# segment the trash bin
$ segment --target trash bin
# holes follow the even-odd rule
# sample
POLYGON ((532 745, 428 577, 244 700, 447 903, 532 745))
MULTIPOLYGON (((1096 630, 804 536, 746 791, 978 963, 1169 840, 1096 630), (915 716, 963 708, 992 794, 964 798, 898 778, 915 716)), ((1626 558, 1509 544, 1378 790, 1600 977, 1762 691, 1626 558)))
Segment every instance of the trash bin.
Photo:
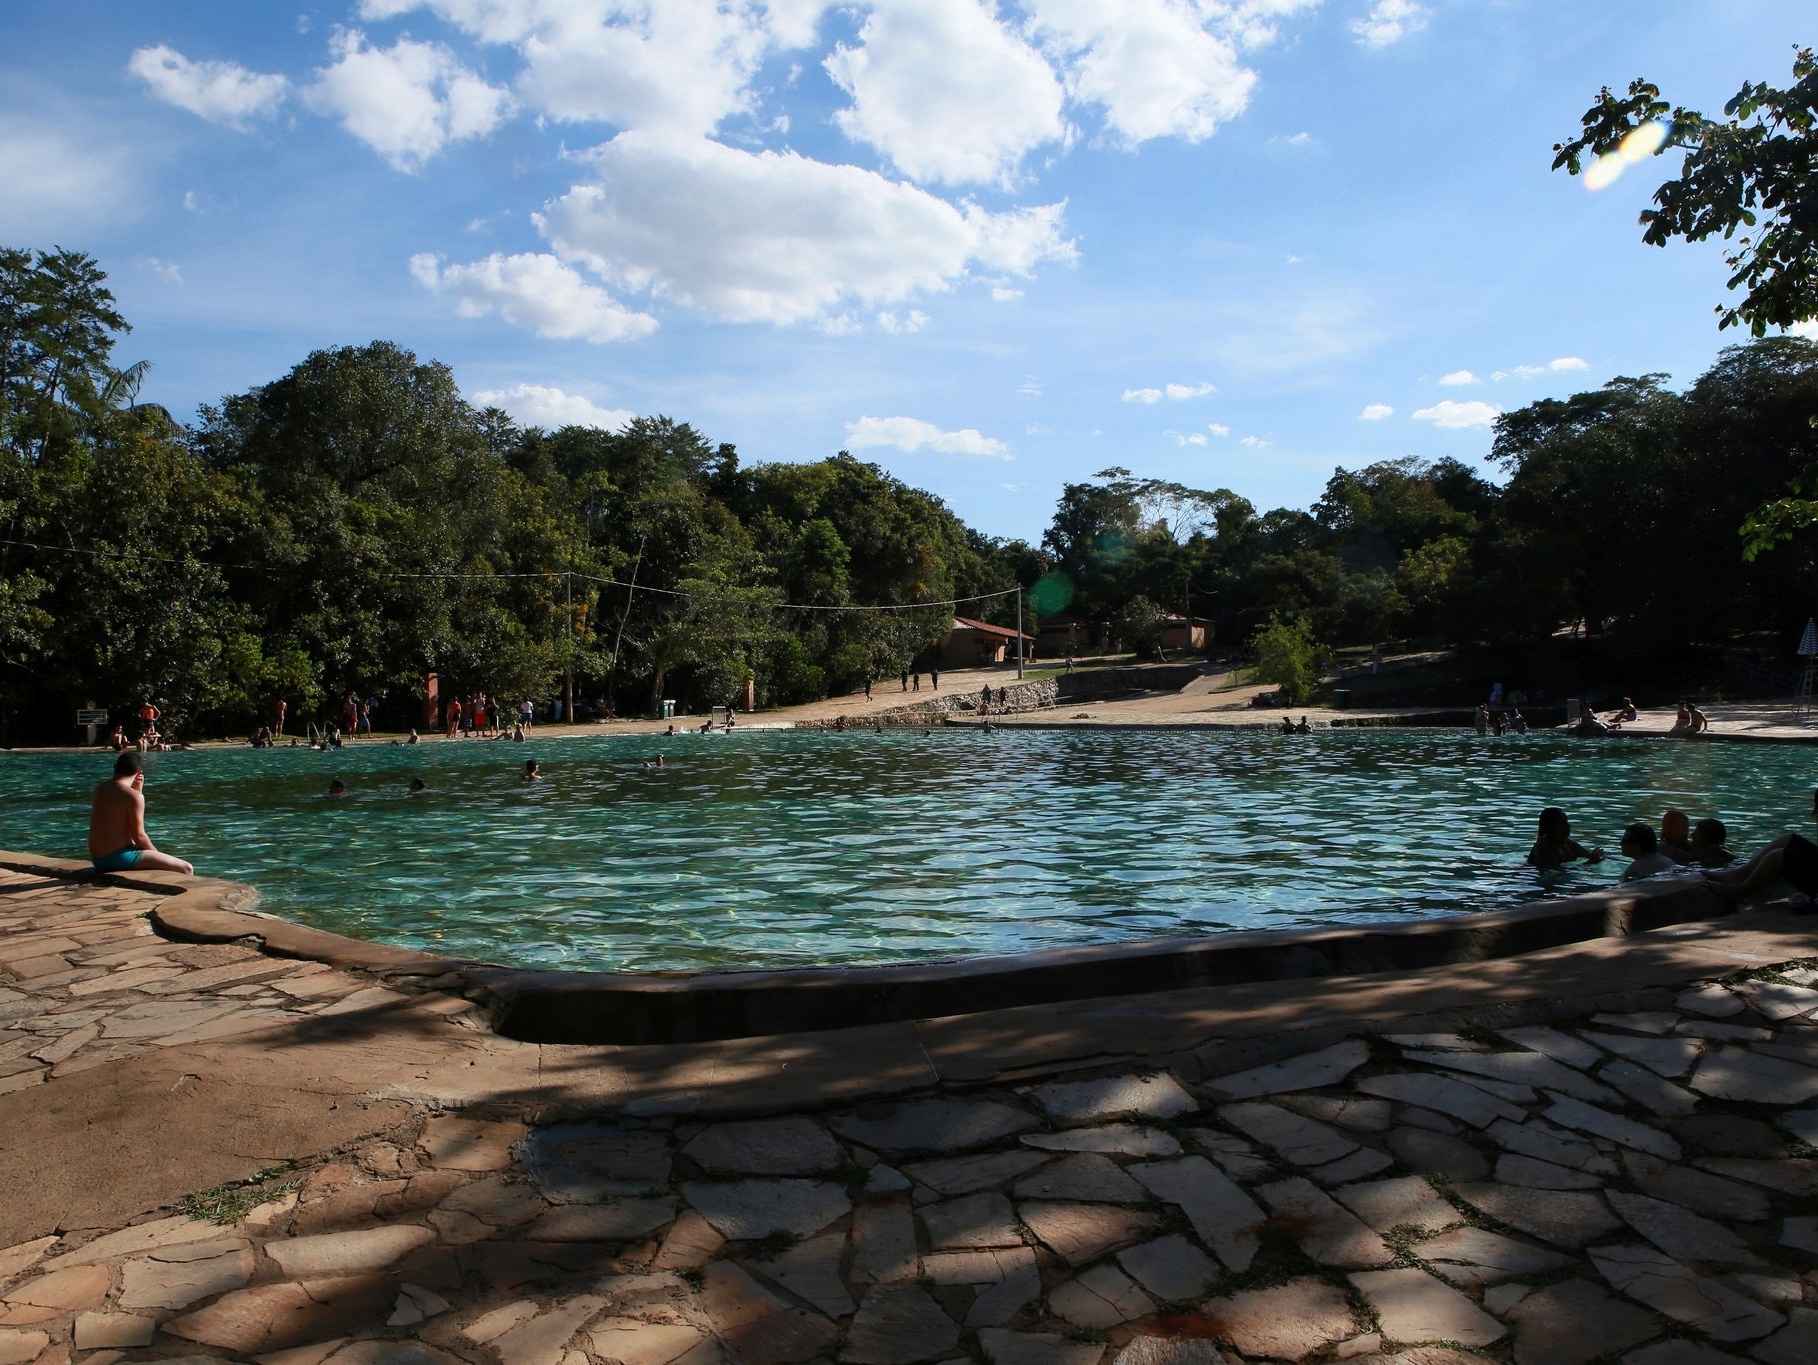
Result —
POLYGON ((664 699, 661 704, 661 719, 669 720, 674 718, 676 702, 674 699, 664 699))
POLYGON ((1348 709, 1350 703, 1351 691, 1347 689, 1333 689, 1333 704, 1336 709, 1348 709))

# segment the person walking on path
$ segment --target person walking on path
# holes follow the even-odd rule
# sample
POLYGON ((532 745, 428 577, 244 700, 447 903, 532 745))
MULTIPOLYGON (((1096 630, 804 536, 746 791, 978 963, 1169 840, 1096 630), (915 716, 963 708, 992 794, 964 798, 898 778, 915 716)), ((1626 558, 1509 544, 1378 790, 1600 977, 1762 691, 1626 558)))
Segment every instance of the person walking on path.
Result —
POLYGON ((97 871, 164 870, 194 875, 193 864, 157 850, 144 827, 143 762, 138 752, 125 752, 117 757, 112 778, 97 785, 92 796, 88 844, 91 859, 97 871))

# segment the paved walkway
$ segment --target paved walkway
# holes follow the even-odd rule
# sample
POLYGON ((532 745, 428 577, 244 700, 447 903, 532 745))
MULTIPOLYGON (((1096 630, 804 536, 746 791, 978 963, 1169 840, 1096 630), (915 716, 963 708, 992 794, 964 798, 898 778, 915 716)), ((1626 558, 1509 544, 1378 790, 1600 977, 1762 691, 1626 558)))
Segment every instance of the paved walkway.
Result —
POLYGON ((1818 1361, 1818 925, 1770 912, 1401 979, 1358 978, 1075 1003, 873 1029, 676 1048, 537 1047, 491 1036, 466 1002, 426 982, 264 957, 254 945, 172 945, 149 932, 147 891, 4 872, 0 898, 0 1365, 210 1358, 281 1364, 527 1365, 991 1362, 995 1365, 1254 1365, 1264 1361, 1676 1365, 1818 1361))

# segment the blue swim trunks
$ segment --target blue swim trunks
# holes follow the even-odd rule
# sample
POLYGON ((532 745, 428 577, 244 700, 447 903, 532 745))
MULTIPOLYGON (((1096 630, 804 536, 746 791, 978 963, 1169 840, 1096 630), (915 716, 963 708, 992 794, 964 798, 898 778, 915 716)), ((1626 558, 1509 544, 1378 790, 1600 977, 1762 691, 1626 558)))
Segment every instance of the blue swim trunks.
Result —
POLYGON ((141 856, 141 850, 131 846, 127 846, 105 856, 91 859, 97 871, 110 872, 128 871, 135 867, 141 856))

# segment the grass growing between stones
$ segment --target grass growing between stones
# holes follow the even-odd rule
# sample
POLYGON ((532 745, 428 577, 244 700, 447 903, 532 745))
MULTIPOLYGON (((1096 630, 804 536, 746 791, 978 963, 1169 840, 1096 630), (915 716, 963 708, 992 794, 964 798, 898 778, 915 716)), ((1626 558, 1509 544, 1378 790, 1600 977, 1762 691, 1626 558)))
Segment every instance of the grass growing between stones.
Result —
POLYGON ((254 1208, 295 1188, 301 1183, 300 1177, 286 1181, 280 1179, 294 1169, 289 1163, 280 1163, 257 1172, 247 1180, 224 1182, 206 1190, 189 1195, 179 1202, 178 1209, 189 1217, 222 1225, 231 1225, 244 1219, 254 1208))

